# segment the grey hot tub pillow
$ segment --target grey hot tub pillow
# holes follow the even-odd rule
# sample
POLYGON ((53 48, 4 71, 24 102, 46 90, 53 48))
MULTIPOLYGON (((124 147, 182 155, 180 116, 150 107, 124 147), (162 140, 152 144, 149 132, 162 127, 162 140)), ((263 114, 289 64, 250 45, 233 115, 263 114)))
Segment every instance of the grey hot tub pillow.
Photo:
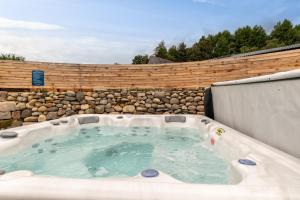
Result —
POLYGON ((186 121, 186 117, 184 116, 167 116, 166 115, 165 120, 166 123, 175 122, 185 123, 186 121))
POLYGON ((86 117, 80 117, 79 116, 78 121, 80 125, 84 124, 95 123, 99 123, 99 117, 97 116, 90 116, 86 117))
POLYGON ((18 133, 14 132, 4 132, 0 134, 0 137, 7 139, 10 138, 16 138, 18 135, 18 133))

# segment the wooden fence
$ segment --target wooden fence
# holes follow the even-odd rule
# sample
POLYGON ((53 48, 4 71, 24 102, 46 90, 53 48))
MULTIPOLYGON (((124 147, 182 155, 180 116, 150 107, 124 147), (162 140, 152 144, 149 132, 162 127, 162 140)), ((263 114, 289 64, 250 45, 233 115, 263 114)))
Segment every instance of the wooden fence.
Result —
POLYGON ((178 63, 154 65, 105 65, 83 64, 67 64, 35 62, 22 62, 0 61, 0 88, 12 88, 33 89, 31 82, 31 74, 32 70, 44 70, 45 74, 45 85, 43 88, 50 90, 87 90, 105 88, 189 88, 204 87, 209 85, 213 82, 231 80, 250 77, 295 69, 300 68, 300 50, 287 51, 241 58, 228 58, 196 62, 178 63))

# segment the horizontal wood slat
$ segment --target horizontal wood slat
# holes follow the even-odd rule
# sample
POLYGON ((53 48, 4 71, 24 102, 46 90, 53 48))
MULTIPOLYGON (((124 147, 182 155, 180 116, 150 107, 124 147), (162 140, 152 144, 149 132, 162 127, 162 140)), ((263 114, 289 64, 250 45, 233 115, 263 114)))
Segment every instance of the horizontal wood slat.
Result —
POLYGON ((209 86, 212 82, 231 80, 251 77, 295 69, 300 69, 300 50, 287 51, 241 58, 228 58, 218 59, 196 62, 176 63, 155 65, 108 65, 86 64, 73 64, 55 63, 33 62, 0 61, 0 88, 29 88, 27 89, 37 88, 31 86, 31 70, 45 70, 45 89, 81 89, 110 88, 192 88, 209 86))

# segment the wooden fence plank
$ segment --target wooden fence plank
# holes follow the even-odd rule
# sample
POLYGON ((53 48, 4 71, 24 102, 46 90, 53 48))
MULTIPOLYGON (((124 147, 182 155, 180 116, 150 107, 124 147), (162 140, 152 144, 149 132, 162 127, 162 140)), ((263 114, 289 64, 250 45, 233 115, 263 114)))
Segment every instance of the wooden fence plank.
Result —
POLYGON ((0 61, 0 88, 27 88, 29 89, 36 88, 31 86, 31 74, 32 70, 45 70, 45 89, 85 89, 89 90, 96 88, 186 88, 205 87, 216 81, 224 81, 250 77, 295 69, 300 69, 300 50, 292 50, 286 51, 240 58, 226 58, 195 62, 177 63, 153 65, 113 65, 81 64, 50 63, 42 62, 27 62, 5 61, 0 61))

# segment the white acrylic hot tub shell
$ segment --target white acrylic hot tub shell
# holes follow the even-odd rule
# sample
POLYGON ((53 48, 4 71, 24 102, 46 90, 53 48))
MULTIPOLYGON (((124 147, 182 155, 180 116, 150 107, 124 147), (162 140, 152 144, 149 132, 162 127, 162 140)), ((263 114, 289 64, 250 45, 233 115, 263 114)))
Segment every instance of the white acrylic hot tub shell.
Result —
MULTIPOLYGON (((253 200, 258 199, 300 199, 300 160, 255 140, 219 123, 212 120, 206 125, 200 121, 206 117, 200 116, 186 115, 187 119, 187 123, 164 123, 164 116, 139 116, 123 115, 124 119, 119 119, 114 115, 91 115, 100 117, 99 125, 130 126, 155 126, 159 127, 168 126, 183 126, 203 129, 209 133, 207 137, 213 137, 216 142, 214 148, 219 152, 227 159, 231 161, 233 167, 232 174, 232 185, 217 185, 193 184, 183 183, 161 172, 159 177, 147 179, 139 176, 131 178, 117 179, 109 178, 105 178, 97 180, 70 179, 66 178, 45 176, 39 176, 27 171, 19 171, 10 173, 0 176, 0 200, 20 199, 24 200, 35 199, 41 200, 45 199, 96 200, 155 200, 159 199, 166 200, 177 200, 188 199, 192 200, 207 199, 249 199, 253 200), (255 161, 257 166, 246 166, 238 163, 238 158, 247 158, 255 161), (214 132, 218 128, 223 128, 226 132, 219 136, 214 132)), ((10 131, 15 131, 19 133, 19 138, 8 140, 0 139, 0 153, 10 152, 23 147, 32 140, 52 136, 58 133, 57 129, 66 130, 70 128, 79 126, 77 120, 78 116, 73 116, 68 118, 69 124, 57 126, 53 126, 50 122, 45 122, 33 125, 11 129, 10 131), (37 134, 38 130, 43 130, 43 134, 37 134)))

